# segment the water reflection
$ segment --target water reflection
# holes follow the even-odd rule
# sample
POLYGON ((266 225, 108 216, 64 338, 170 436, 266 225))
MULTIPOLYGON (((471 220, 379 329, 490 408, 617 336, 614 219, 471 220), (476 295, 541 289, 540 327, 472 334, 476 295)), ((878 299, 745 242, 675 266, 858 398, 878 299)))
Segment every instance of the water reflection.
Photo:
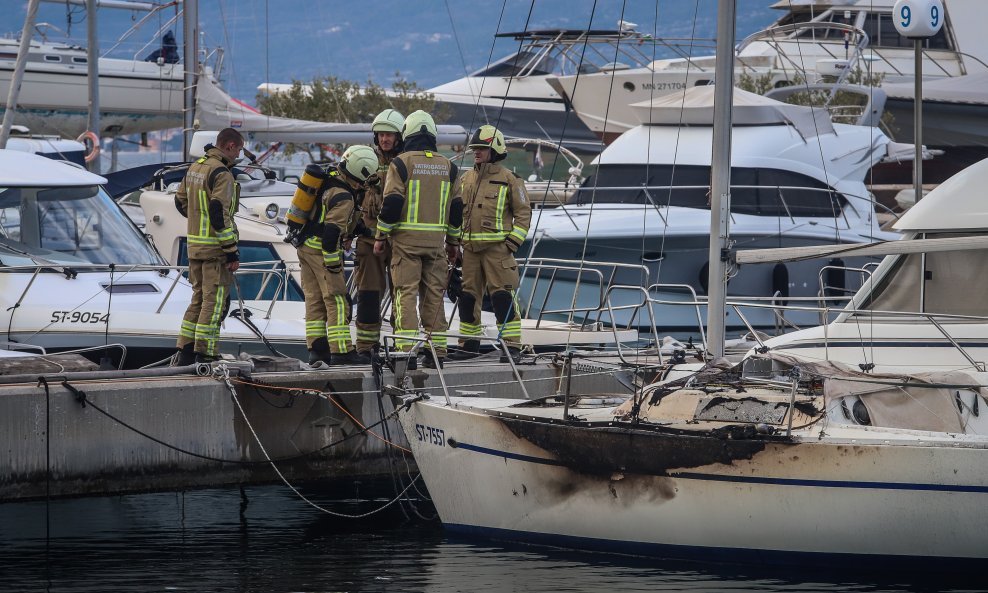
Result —
MULTIPOLYGON (((248 488, 249 502, 241 518, 241 496, 237 489, 71 500, 0 505, 0 591, 105 592, 130 591, 353 592, 516 592, 755 591, 759 592, 916 591, 983 591, 987 580, 953 575, 845 574, 838 565, 828 572, 650 560, 446 537, 436 522, 409 521, 398 506, 366 519, 348 520, 320 514, 280 487, 248 488)), ((338 512, 357 513, 375 508, 373 503, 320 501, 338 512)))

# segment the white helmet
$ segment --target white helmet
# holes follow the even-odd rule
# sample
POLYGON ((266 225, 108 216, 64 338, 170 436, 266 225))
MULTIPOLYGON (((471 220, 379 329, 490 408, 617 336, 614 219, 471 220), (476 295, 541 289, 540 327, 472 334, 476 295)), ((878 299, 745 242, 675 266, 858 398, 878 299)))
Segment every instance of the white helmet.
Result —
POLYGON ((352 145, 346 149, 341 157, 341 161, 339 165, 339 169, 361 182, 365 181, 373 174, 377 172, 379 164, 379 160, 377 155, 371 147, 364 145, 352 145))

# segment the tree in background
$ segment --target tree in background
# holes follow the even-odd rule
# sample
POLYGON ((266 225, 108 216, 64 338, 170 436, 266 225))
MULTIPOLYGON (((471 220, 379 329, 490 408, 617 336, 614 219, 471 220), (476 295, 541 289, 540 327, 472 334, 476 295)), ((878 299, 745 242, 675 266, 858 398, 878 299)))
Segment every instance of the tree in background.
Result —
MULTIPOLYGON (((437 104, 432 94, 425 92, 416 82, 405 80, 397 71, 390 91, 370 80, 363 84, 331 76, 314 78, 310 83, 294 82, 288 91, 268 94, 258 93, 256 100, 258 108, 263 114, 311 121, 353 123, 370 123, 377 114, 387 108, 393 108, 405 115, 419 109, 429 112, 437 123, 444 123, 452 114, 448 107, 437 104)), ((303 150, 312 154, 307 146, 286 146, 286 153, 303 150)), ((319 146, 320 156, 312 159, 321 160, 326 158, 324 147, 319 146)))
POLYGON ((387 108, 393 108, 404 114, 420 109, 430 113, 438 124, 450 119, 450 110, 443 105, 438 108, 433 96, 413 82, 405 80, 398 72, 390 93, 383 87, 371 81, 363 84, 330 76, 316 78, 308 85, 296 80, 288 91, 269 94, 258 94, 256 103, 263 114, 314 121, 352 123, 369 123, 381 111, 387 108))

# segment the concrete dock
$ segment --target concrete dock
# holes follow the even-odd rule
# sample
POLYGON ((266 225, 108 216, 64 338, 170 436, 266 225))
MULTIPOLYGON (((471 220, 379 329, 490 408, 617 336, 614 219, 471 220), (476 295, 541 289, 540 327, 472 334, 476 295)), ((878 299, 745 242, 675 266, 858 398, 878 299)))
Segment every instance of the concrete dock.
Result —
MULTIPOLYGON (((395 418, 379 423, 394 411, 390 396, 382 396, 379 382, 368 367, 300 371, 298 361, 257 359, 228 363, 229 382, 218 372, 203 377, 186 370, 75 372, 0 377, 0 449, 6 452, 0 464, 0 502, 25 499, 176 490, 228 485, 268 483, 279 480, 268 457, 291 484, 319 480, 337 481, 386 477, 392 469, 389 459, 407 445, 395 418)), ((448 365, 442 374, 451 395, 522 397, 510 366, 491 356, 448 365)), ((571 393, 630 393, 631 373, 609 362, 582 361, 574 366, 571 393)), ((531 399, 564 392, 565 365, 557 359, 518 366, 531 399)), ((436 370, 414 370, 402 379, 402 385, 442 398, 443 392, 436 370)), ((381 373, 384 384, 395 384, 395 375, 386 369, 381 373)))

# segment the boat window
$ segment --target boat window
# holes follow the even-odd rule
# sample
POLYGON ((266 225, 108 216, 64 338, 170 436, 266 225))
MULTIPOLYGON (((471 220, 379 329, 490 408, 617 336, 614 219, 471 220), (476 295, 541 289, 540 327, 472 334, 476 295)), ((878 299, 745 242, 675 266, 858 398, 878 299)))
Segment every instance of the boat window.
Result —
MULTIPOLYGON (((264 300, 281 299, 285 288, 279 281, 279 274, 267 273, 261 270, 275 269, 276 264, 281 264, 281 259, 269 243, 256 241, 238 241, 238 248, 240 255, 241 268, 237 273, 237 282, 231 294, 233 301, 239 298, 237 290, 238 286, 244 300, 264 300), (259 262, 271 262, 270 265, 251 265, 259 262), (255 272, 248 272, 248 270, 259 270, 255 272)), ((303 301, 304 297, 300 287, 289 273, 287 301, 303 301)), ((186 237, 181 237, 179 243, 178 266, 188 266, 187 241, 186 237)), ((281 270, 280 275, 285 275, 281 270)))
POLYGON ((816 16, 809 11, 795 11, 795 10, 786 14, 776 22, 774 26, 781 26, 812 21, 811 20, 816 16))
POLYGON ((87 59, 86 57, 82 57, 74 56, 71 61, 75 64, 87 64, 87 59))
POLYGON ((44 58, 45 61, 48 62, 58 63, 61 62, 61 56, 53 55, 45 55, 44 58))
MULTIPOLYGON (((869 37, 869 46, 876 48, 913 48, 913 40, 902 36, 897 32, 891 13, 868 13, 865 18, 863 29, 869 37)), ((942 27, 936 35, 924 41, 924 46, 929 49, 951 49, 946 27, 942 27)))
MULTIPOLYGON (((894 268, 881 279, 874 293, 874 298, 862 307, 884 311, 917 312, 943 314, 988 316, 988 303, 982 296, 988 289, 988 250, 963 250, 926 254, 924 267, 922 254, 900 255, 894 268), (921 303, 921 286, 923 302, 921 303)), ((939 238, 965 236, 957 234, 930 234, 926 238, 939 238)))
MULTIPOLYGON (((797 34, 798 39, 833 40, 843 40, 845 33, 839 29, 831 28, 825 28, 821 27, 808 29, 797 34)), ((844 11, 835 10, 813 21, 820 23, 854 24, 857 13, 852 11, 849 18, 845 18, 844 11)), ((807 18, 803 21, 796 22, 806 22, 812 20, 807 18)))
POLYGON ((549 55, 545 55, 533 66, 532 61, 538 57, 539 53, 534 51, 524 50, 507 57, 484 69, 475 72, 472 76, 499 77, 507 77, 516 76, 524 72, 528 75, 549 75, 558 68, 558 59, 549 55))
POLYGON ((20 250, 47 261, 71 265, 80 263, 131 265, 158 265, 163 263, 139 231, 107 194, 99 186, 79 186, 75 187, 16 187, 0 188, 0 239, 12 248, 20 250))
MULTIPOLYGON (((603 165, 585 181, 571 201, 580 204, 594 202, 599 203, 654 204, 660 206, 673 206, 705 209, 709 207, 710 168, 705 166, 678 165, 603 165)), ((814 178, 791 171, 734 167, 731 173, 731 213, 764 216, 838 217, 846 202, 845 198, 814 178)))

